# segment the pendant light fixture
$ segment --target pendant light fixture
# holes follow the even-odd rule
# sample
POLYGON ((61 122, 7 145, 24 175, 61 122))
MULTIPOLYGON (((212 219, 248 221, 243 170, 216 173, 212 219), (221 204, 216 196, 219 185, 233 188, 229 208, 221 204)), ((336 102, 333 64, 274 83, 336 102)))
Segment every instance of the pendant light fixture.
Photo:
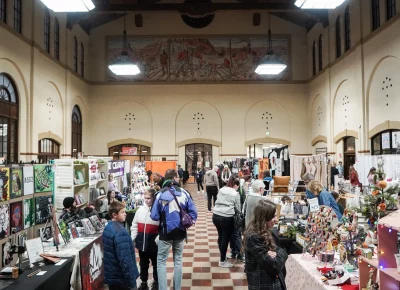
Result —
POLYGON ((260 75, 277 75, 281 73, 282 71, 286 69, 287 65, 282 62, 275 56, 273 51, 272 48, 272 35, 270 26, 270 14, 268 14, 269 16, 269 23, 268 36, 267 51, 266 55, 263 59, 258 65, 255 71, 255 73, 259 74, 260 75))
POLYGON ((296 6, 302 9, 334 9, 342 4, 345 0, 297 0, 295 3, 296 6))
POLYGON ((95 5, 94 5, 92 0, 41 0, 49 9, 54 11, 55 12, 87 12, 95 8, 95 5))
POLYGON ((126 14, 124 11, 124 21, 123 42, 123 50, 116 60, 109 65, 108 67, 111 71, 113 73, 116 75, 121 76, 127 76, 138 75, 140 72, 138 65, 133 62, 127 51, 128 45, 127 41, 126 26, 126 14))

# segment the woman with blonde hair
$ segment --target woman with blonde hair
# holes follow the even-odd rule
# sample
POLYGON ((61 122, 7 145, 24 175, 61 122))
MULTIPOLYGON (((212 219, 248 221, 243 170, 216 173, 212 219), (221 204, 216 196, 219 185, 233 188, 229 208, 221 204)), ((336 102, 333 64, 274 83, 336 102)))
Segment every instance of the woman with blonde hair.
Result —
POLYGON ((277 221, 276 206, 273 202, 265 199, 258 201, 252 216, 245 233, 244 244, 246 258, 245 271, 247 275, 248 285, 248 290, 286 290, 285 277, 285 265, 288 255, 285 250, 277 246, 271 231, 272 228, 277 221))
POLYGON ((313 180, 309 182, 308 186, 308 190, 318 198, 318 202, 320 206, 324 205, 329 207, 333 209, 336 214, 337 218, 340 220, 342 217, 339 207, 337 203, 330 192, 328 192, 320 182, 315 180, 313 180))

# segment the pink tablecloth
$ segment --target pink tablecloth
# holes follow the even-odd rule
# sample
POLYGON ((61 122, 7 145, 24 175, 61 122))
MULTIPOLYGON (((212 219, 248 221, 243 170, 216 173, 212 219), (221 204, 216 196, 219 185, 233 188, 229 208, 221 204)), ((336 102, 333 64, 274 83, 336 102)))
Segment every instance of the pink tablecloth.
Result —
POLYGON ((310 261, 301 259, 302 254, 291 254, 286 263, 286 272, 287 270, 286 280, 287 290, 297 290, 301 289, 314 290, 325 290, 338 289, 338 287, 325 285, 321 280, 321 276, 316 267, 324 265, 317 261, 310 261))

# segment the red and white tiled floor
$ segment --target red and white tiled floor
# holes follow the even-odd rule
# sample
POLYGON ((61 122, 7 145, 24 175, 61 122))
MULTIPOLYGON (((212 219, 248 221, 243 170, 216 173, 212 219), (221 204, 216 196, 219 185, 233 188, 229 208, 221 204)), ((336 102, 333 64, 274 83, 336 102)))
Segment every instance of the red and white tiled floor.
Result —
MULTIPOLYGON (((216 229, 212 222, 212 213, 207 211, 207 201, 201 192, 197 195, 197 185, 189 184, 184 188, 190 192, 195 202, 198 212, 198 219, 196 225, 188 230, 188 243, 184 245, 183 260, 183 269, 182 290, 247 290, 247 280, 244 271, 244 263, 234 263, 234 268, 222 268, 218 267, 219 257, 220 256, 217 243, 218 234, 216 229)), ((172 251, 167 262, 167 272, 168 284, 172 290, 173 264, 172 251)), ((149 287, 152 282, 152 274, 149 274, 149 287)), ((152 273, 151 266, 148 272, 152 273)), ((138 285, 140 285, 140 279, 138 279, 138 285)), ((136 262, 140 263, 138 257, 136 262)))

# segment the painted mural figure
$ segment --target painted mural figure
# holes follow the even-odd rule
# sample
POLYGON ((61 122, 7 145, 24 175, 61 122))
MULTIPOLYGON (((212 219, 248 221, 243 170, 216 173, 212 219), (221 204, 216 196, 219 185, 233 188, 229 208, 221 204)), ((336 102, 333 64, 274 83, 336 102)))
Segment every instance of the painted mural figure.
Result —
POLYGON ((168 55, 165 50, 164 48, 163 51, 160 56, 160 62, 162 69, 162 74, 164 77, 164 75, 169 73, 168 70, 168 55))

